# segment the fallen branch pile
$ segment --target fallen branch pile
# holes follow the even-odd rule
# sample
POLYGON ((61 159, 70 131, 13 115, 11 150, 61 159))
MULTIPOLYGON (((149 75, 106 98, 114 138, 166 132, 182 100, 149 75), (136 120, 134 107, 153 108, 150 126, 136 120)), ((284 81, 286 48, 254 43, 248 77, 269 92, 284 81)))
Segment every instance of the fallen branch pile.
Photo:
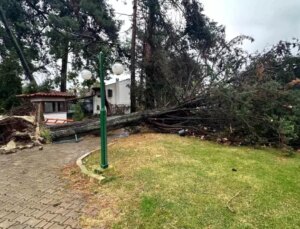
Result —
POLYGON ((42 139, 36 136, 36 127, 34 123, 34 117, 24 116, 0 116, 0 154, 4 154, 13 153, 18 149, 31 148, 35 146, 41 146, 42 139))
POLYGON ((24 101, 21 105, 17 107, 13 107, 9 112, 9 115, 12 116, 31 116, 29 115, 34 114, 36 109, 34 105, 29 101, 24 101))

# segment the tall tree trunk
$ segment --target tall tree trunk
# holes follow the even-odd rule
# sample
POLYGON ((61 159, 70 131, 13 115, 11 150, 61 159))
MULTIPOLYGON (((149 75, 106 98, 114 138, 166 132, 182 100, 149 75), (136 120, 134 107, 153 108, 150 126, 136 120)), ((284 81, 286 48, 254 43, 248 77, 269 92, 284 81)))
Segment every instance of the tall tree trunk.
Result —
POLYGON ((136 79, 135 75, 136 67, 136 39, 137 21, 137 0, 133 0, 133 12, 132 27, 132 31, 131 50, 131 82, 130 91, 131 109, 131 113, 136 112, 136 79))
POLYGON ((17 39, 13 33, 13 32, 10 27, 6 17, 5 14, 5 13, 1 6, 0 9, 0 17, 4 25, 5 29, 13 44, 15 48, 21 62, 26 77, 33 85, 37 85, 37 84, 33 76, 28 63, 22 50, 17 39))
POLYGON ((65 42, 62 58, 61 76, 61 83, 60 88, 61 92, 66 92, 67 88, 67 67, 68 63, 69 47, 69 42, 67 39, 65 42))
POLYGON ((146 79, 145 77, 146 82, 145 95, 145 103, 146 109, 154 109, 155 107, 155 87, 154 70, 153 57, 154 47, 153 36, 155 29, 155 9, 156 5, 152 3, 150 4, 149 5, 149 16, 147 25, 147 29, 145 41, 144 52, 144 63, 145 71, 146 79))
POLYGON ((140 80, 139 85, 139 87, 137 99, 139 106, 145 106, 144 93, 143 94, 144 90, 144 70, 145 69, 141 68, 139 80, 140 80))
POLYGON ((145 56, 146 54, 145 65, 145 105, 146 109, 154 109, 155 107, 155 97, 154 86, 155 88, 154 82, 154 78, 153 80, 154 74, 154 69, 152 57, 153 51, 149 43, 144 44, 146 45, 145 56))

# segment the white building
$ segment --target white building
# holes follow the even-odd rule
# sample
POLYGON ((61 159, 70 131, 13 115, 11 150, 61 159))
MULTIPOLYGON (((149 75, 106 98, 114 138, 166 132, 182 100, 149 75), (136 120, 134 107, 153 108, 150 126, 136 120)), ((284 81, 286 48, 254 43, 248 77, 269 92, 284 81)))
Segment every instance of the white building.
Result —
MULTIPOLYGON (((107 84, 105 90, 106 88, 106 97, 108 102, 110 103, 112 110, 113 113, 119 113, 117 112, 125 113, 129 113, 130 111, 130 79, 126 79, 122 80, 116 79, 116 81, 107 84)), ((100 112, 101 99, 100 94, 100 88, 99 86, 95 86, 91 89, 93 90, 92 96, 93 94, 93 114, 99 114, 100 112)))
POLYGON ((106 85, 106 94, 108 102, 114 105, 123 105, 130 106, 130 79, 126 79, 121 81, 117 79, 115 83, 113 83, 106 85))

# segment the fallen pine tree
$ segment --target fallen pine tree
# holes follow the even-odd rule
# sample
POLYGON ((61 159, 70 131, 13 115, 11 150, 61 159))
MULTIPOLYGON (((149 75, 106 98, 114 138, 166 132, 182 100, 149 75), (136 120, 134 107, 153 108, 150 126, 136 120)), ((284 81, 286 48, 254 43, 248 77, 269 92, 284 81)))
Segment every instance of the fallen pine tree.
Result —
MULTIPOLYGON (((300 148, 300 86, 299 82, 300 66, 299 50, 300 44, 297 40, 297 43, 280 42, 268 51, 253 56, 243 71, 226 72, 219 78, 210 78, 211 82, 207 82, 194 92, 195 98, 181 103, 176 100, 173 107, 141 112, 108 119, 107 128, 111 130, 123 127, 139 125, 143 123, 149 127, 160 132, 188 134, 229 144, 248 145, 259 145, 300 148), (291 47, 299 49, 297 55, 291 55, 291 47)), ((62 126, 56 126, 50 127, 52 137, 54 140, 71 135, 99 131, 99 120, 95 119, 62 126)), ((182 92, 181 87, 177 93, 175 89, 171 92, 175 95, 182 92)), ((165 104, 173 103, 171 98, 165 104)))
MULTIPOLYGON (((214 140, 227 144, 248 145, 263 145, 284 147, 289 146, 298 149, 300 146, 300 139, 299 96, 300 90, 284 90, 275 82, 269 81, 246 89, 241 86, 236 88, 224 87, 220 87, 198 96, 197 98, 187 101, 175 107, 139 112, 116 117, 109 117, 107 123, 108 130, 112 130, 124 127, 133 126, 144 124, 153 129, 159 132, 176 133, 198 136, 205 139, 214 140)), ((99 119, 90 119, 84 121, 49 127, 53 141, 54 140, 78 134, 89 133, 99 131, 99 119)))

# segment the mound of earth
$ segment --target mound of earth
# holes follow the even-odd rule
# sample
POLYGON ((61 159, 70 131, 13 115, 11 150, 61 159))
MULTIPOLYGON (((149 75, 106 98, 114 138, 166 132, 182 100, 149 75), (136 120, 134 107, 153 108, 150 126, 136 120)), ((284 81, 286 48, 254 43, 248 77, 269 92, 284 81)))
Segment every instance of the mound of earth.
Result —
POLYGON ((31 148, 35 146, 41 146, 43 141, 42 138, 36 136, 36 128, 35 121, 34 117, 30 116, 0 116, 0 154, 14 153, 18 149, 31 148))

